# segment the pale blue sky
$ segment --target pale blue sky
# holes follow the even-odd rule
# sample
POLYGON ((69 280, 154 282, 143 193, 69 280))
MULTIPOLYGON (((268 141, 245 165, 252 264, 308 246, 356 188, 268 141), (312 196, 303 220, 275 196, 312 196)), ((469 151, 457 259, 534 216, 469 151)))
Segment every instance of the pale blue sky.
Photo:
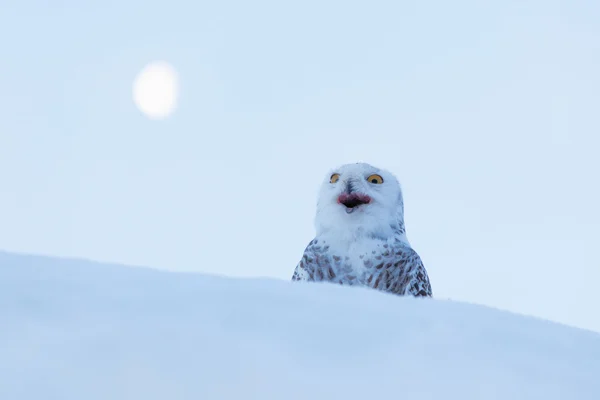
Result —
POLYGON ((228 1, 224 2, 162 1, 11 1, 0 5, 0 182, 0 248, 11 251, 74 257, 235 276, 268 276, 288 280, 312 233, 317 187, 329 167, 362 160, 388 169, 398 176, 404 187, 408 238, 426 263, 436 297, 469 301, 547 318, 600 331, 600 256, 597 251, 600 223, 600 138, 600 4, 596 1, 330 1, 228 1), (167 121, 151 121, 139 113, 131 99, 132 79, 145 64, 156 59, 169 61, 178 71, 182 91, 178 111, 167 121))

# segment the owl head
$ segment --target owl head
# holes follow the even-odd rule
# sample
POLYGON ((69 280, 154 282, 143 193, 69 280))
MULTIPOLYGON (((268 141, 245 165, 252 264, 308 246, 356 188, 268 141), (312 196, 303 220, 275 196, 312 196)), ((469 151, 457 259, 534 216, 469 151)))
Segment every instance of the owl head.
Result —
POLYGON ((404 235, 403 195, 400 185, 395 176, 387 171, 365 163, 344 164, 328 172, 323 181, 319 192, 315 222, 315 227, 318 235, 329 232, 342 235, 346 234, 388 238, 395 235, 404 235))

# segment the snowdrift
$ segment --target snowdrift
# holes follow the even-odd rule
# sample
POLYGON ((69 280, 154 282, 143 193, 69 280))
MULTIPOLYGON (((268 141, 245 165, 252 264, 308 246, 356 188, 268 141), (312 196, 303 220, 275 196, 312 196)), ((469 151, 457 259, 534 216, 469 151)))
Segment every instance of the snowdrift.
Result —
POLYGON ((301 284, 269 279, 235 279, 61 259, 0 253, 0 400, 73 399, 198 399, 372 399, 380 397, 399 399, 595 399, 600 399, 600 334, 476 305, 431 299, 401 298, 369 290, 322 284, 301 284))

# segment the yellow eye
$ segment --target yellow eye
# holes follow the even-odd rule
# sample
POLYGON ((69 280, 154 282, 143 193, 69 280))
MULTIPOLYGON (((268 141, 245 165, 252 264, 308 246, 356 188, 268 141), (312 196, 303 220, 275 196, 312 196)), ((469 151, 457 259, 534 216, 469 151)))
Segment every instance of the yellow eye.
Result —
POLYGON ((374 174, 367 178, 367 181, 374 184, 381 184, 383 183, 383 179, 380 175, 374 174))
POLYGON ((331 175, 330 179, 330 183, 336 183, 338 180, 340 176, 339 174, 335 173, 332 175, 331 175))

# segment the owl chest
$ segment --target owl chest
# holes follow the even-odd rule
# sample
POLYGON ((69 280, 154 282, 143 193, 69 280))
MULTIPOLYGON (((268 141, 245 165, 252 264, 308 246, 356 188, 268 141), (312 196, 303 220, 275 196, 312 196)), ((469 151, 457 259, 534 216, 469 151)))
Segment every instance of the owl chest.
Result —
POLYGON ((349 285, 365 285, 372 276, 378 272, 377 265, 377 261, 382 258, 380 249, 376 246, 357 246, 342 248, 331 247, 326 245, 322 246, 317 246, 306 253, 307 270, 315 281, 327 281, 349 285))

